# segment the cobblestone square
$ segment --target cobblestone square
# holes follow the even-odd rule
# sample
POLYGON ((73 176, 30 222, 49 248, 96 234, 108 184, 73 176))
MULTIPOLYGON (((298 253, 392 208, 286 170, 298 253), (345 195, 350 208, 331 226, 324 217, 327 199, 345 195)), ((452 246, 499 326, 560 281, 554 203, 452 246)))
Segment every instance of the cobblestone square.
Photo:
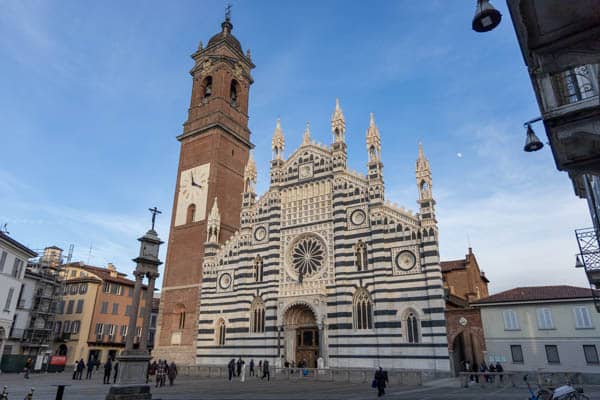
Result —
MULTIPOLYGON (((269 382, 250 377, 243 383, 238 380, 210 379, 182 376, 176 380, 174 387, 152 388, 153 398, 167 400, 234 399, 337 399, 352 400, 377 398, 376 391, 367 384, 358 384, 334 382, 316 382, 308 380, 290 381, 273 380, 269 382)), ((98 370, 91 380, 72 381, 70 373, 44 374, 32 374, 30 380, 25 380, 22 374, 0 374, 0 386, 7 386, 10 400, 23 399, 30 387, 35 388, 34 399, 55 399, 56 385, 62 384, 69 385, 65 391, 64 400, 104 400, 106 394, 110 385, 102 384, 102 373, 98 370)), ((501 400, 524 399, 528 396, 526 387, 482 388, 460 388, 457 379, 444 379, 430 382, 418 387, 394 386, 388 388, 385 398, 392 399, 417 399, 421 400, 462 399, 496 399, 501 400)), ((600 386, 585 386, 585 392, 593 399, 600 398, 600 386)))

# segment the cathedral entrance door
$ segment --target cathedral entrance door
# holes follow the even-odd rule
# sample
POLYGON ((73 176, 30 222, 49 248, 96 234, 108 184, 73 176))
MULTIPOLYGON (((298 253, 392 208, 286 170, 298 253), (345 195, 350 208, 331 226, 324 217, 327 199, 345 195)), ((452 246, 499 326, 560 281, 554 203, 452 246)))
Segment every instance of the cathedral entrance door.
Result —
POLYGON ((319 356, 319 338, 318 329, 315 327, 297 329, 296 342, 296 365, 302 361, 305 361, 308 368, 317 368, 317 360, 319 356))
POLYGON ((318 358, 320 353, 319 332, 317 327, 315 315, 310 307, 302 304, 298 304, 287 310, 284 316, 285 344, 285 357, 288 362, 294 362, 296 366, 301 362, 305 360, 307 368, 316 368, 318 358))

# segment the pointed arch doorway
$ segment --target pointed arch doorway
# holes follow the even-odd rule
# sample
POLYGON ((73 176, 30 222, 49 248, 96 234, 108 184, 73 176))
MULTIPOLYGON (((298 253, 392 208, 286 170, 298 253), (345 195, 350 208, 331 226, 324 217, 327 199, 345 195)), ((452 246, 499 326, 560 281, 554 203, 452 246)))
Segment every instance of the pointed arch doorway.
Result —
POLYGON ((317 320, 314 311, 308 305, 302 304, 296 304, 285 311, 283 318, 285 360, 290 363, 294 362, 296 366, 304 360, 307 368, 317 368, 317 361, 321 354, 322 331, 317 324, 317 320))

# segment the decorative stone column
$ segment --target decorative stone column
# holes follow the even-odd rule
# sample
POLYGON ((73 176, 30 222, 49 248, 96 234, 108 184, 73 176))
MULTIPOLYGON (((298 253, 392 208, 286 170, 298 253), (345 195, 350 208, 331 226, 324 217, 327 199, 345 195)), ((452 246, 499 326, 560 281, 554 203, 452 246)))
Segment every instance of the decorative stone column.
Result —
POLYGON ((155 208, 149 210, 153 213, 152 222, 152 227, 143 237, 139 238, 140 244, 139 256, 133 260, 137 264, 134 273, 136 279, 132 301, 132 310, 129 319, 125 350, 117 359, 119 363, 119 369, 117 377, 117 384, 112 385, 105 400, 123 400, 127 399, 146 400, 152 400, 150 386, 146 384, 146 380, 148 364, 151 358, 147 349, 147 340, 155 280, 159 276, 157 267, 163 263, 158 259, 159 248, 162 243, 154 229, 155 215, 161 212, 155 208), (137 324, 143 280, 146 275, 149 279, 146 295, 146 309, 143 316, 139 349, 134 348, 134 338, 137 332, 137 324))
POLYGON ((142 283, 145 273, 141 271, 134 271, 135 280, 134 291, 132 301, 132 310, 129 316, 129 320, 127 333, 126 338, 126 342, 124 354, 129 353, 133 351, 134 337, 136 331, 137 325, 137 320, 139 312, 139 307, 141 291, 142 283))
POLYGON ((142 324, 142 329, 139 348, 147 352, 147 344, 149 335, 150 319, 151 319, 152 307, 153 294, 155 286, 155 281, 161 275, 156 272, 147 272, 146 274, 148 278, 148 285, 146 293, 146 297, 145 306, 142 324))

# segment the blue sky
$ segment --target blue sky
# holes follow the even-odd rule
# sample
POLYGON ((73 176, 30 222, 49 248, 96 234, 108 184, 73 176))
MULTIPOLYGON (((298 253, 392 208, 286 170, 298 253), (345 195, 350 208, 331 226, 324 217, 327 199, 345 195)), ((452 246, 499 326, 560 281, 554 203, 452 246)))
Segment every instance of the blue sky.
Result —
MULTIPOLYGON (((416 211, 415 161, 418 141, 422 142, 432 167, 443 260, 463 257, 470 243, 491 282, 493 292, 520 285, 561 284, 585 285, 584 272, 573 269, 576 246, 573 229, 590 225, 585 201, 575 198, 567 175, 557 171, 548 146, 536 153, 523 153, 524 135, 523 122, 540 115, 504 1, 494 3, 504 16, 501 25, 487 35, 470 30, 475 1, 372 1, 367 3, 343 1, 233 1, 233 32, 245 48, 250 48, 256 66, 250 100, 250 126, 259 173, 258 192, 267 188, 271 135, 279 115, 286 138, 286 155, 299 146, 306 121, 310 121, 313 139, 330 144, 329 120, 338 96, 346 118, 350 168, 364 172, 367 157, 364 143, 369 113, 373 112, 382 137, 386 198, 416 211)), ((64 1, 0 0, 0 222, 7 222, 12 237, 38 250, 48 245, 75 246, 74 258, 102 266, 111 261, 126 272, 132 271, 139 237, 149 226, 148 207, 157 206, 165 212, 158 220, 158 232, 166 243, 177 168, 179 144, 176 139, 186 118, 191 88, 189 54, 221 29, 224 1, 64 1)), ((545 142, 542 126, 535 128, 545 142)))

